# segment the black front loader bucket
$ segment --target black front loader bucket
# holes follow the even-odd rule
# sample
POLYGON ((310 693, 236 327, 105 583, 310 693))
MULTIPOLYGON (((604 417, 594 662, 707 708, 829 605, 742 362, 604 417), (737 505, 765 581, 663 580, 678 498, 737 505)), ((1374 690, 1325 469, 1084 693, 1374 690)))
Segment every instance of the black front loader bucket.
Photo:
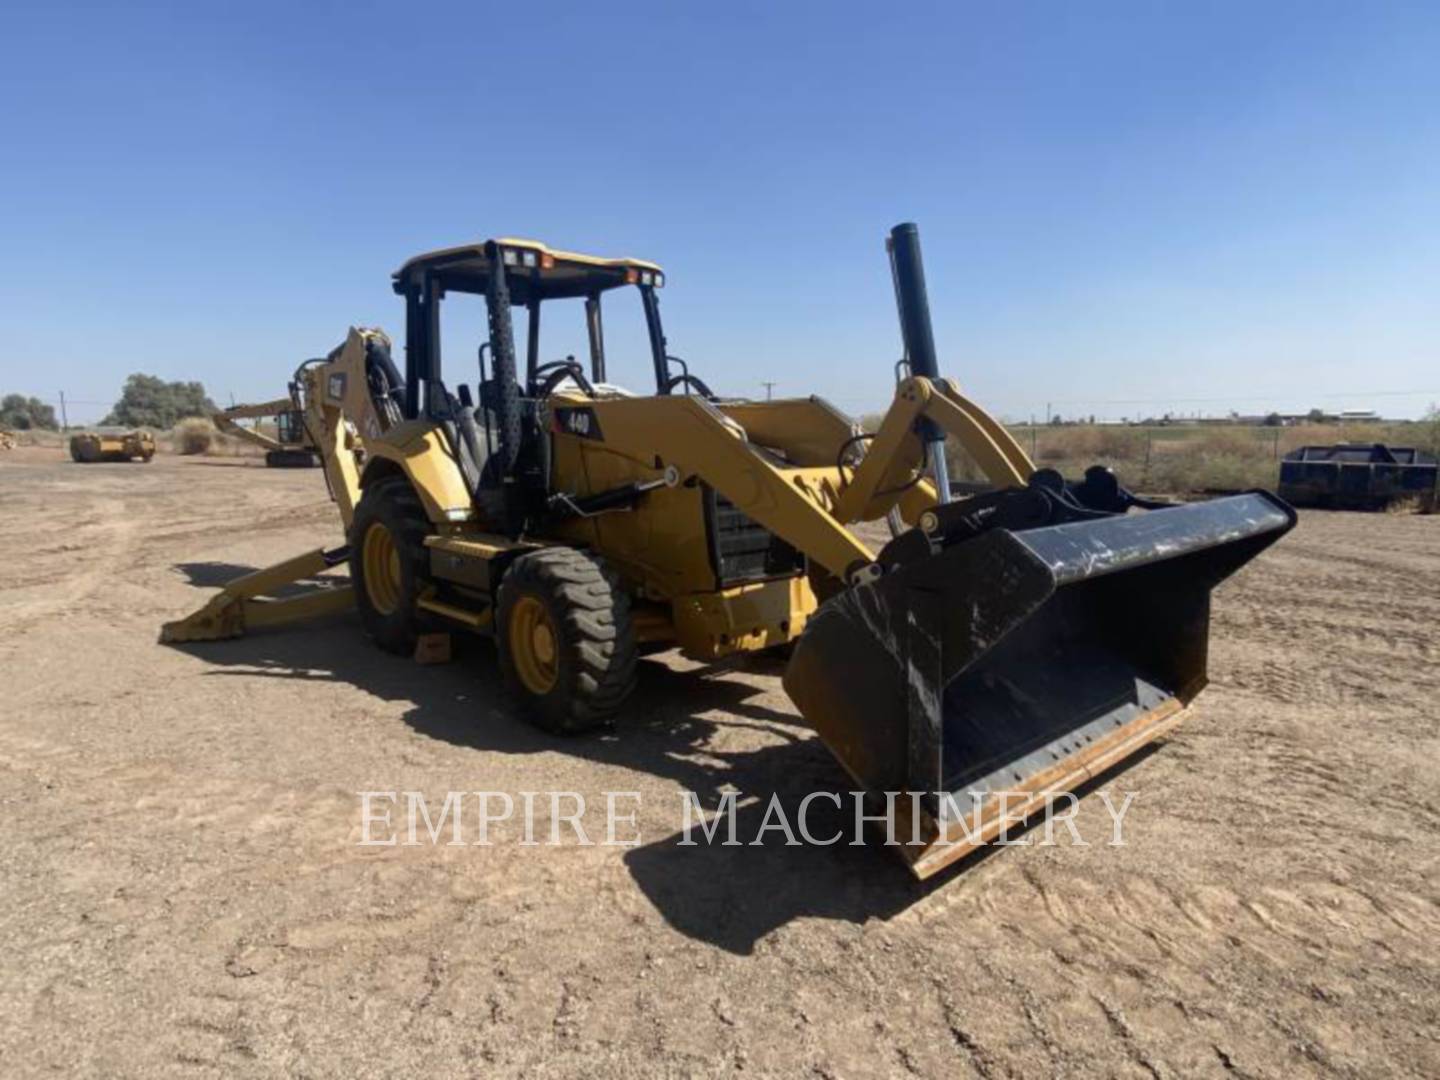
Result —
POLYGON ((870 794, 918 793, 896 800, 896 840, 916 876, 925 878, 1045 803, 1054 794, 1070 790, 1171 729, 1206 681, 1210 590, 1294 526, 1295 512, 1275 497, 1259 492, 1200 503, 1012 532, 996 528, 829 600, 810 619, 783 679, 785 688, 805 717, 860 786, 870 794), (908 812, 918 803, 920 822, 908 812))

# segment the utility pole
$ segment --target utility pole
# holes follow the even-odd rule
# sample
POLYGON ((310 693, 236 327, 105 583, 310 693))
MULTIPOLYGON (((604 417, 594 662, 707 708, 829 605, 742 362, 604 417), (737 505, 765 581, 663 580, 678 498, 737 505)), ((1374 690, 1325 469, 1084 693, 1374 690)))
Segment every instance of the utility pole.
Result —
POLYGON ((66 408, 65 395, 62 389, 59 394, 62 416, 62 431, 68 430, 68 417, 66 408))
POLYGON ((762 381, 762 385, 766 388, 766 400, 772 400, 773 396, 773 388, 777 383, 774 381, 762 381))

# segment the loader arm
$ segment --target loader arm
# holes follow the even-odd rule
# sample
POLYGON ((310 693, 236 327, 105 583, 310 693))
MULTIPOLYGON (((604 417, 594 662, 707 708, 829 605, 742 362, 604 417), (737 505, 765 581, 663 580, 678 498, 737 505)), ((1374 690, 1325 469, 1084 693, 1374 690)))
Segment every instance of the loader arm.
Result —
POLYGON ((609 448, 638 460, 654 460, 677 468, 683 481, 698 479, 716 490, 742 512, 841 580, 849 580, 855 571, 874 562, 874 553, 847 528, 802 490, 784 470, 771 464, 743 437, 743 430, 700 397, 674 395, 606 402, 603 416, 615 418, 608 426, 606 440, 609 448))
POLYGON ((916 423, 923 418, 932 420, 946 433, 956 438, 997 488, 1023 487, 1035 470, 1033 463, 1006 429, 977 405, 962 395, 952 381, 911 377, 898 385, 896 395, 864 457, 834 508, 834 518, 843 524, 882 518, 903 494, 907 481, 922 465, 919 441, 915 436, 916 423))

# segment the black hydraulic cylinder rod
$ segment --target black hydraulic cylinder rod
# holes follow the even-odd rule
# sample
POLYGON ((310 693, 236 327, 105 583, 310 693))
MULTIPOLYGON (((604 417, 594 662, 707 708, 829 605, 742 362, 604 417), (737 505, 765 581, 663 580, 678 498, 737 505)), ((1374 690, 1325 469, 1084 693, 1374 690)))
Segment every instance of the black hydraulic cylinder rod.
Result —
MULTIPOLYGON (((930 314, 918 229, 914 223, 902 223, 891 229, 887 244, 890 255, 898 310, 906 358, 911 375, 936 380, 939 376, 938 362, 930 314)), ((927 455, 941 503, 949 500, 949 481, 944 452, 945 433, 930 419, 921 419, 917 430, 927 448, 927 455)))
POLYGON ((911 374, 933 380, 939 375, 937 358, 917 226, 912 223, 901 223, 891 230, 889 243, 903 340, 911 374))
POLYGON ((576 497, 563 493, 552 495, 549 501, 551 510, 559 517, 578 516, 588 517, 611 510, 626 509, 638 503, 647 493, 673 484, 674 477, 663 477, 651 481, 633 482, 587 496, 576 497))

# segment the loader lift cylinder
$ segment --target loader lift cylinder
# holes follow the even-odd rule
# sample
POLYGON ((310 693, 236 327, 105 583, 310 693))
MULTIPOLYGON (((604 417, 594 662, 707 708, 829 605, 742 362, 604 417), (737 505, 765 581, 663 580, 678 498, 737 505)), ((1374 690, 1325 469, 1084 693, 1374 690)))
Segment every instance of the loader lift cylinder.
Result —
MULTIPOLYGON (((902 223, 892 228, 887 245, 890 257, 906 359, 911 375, 934 381, 940 378, 917 226, 912 223, 902 223)), ((951 500, 944 432, 931 420, 924 418, 919 423, 919 433, 926 448, 926 456, 936 488, 938 501, 945 504, 951 500)))

